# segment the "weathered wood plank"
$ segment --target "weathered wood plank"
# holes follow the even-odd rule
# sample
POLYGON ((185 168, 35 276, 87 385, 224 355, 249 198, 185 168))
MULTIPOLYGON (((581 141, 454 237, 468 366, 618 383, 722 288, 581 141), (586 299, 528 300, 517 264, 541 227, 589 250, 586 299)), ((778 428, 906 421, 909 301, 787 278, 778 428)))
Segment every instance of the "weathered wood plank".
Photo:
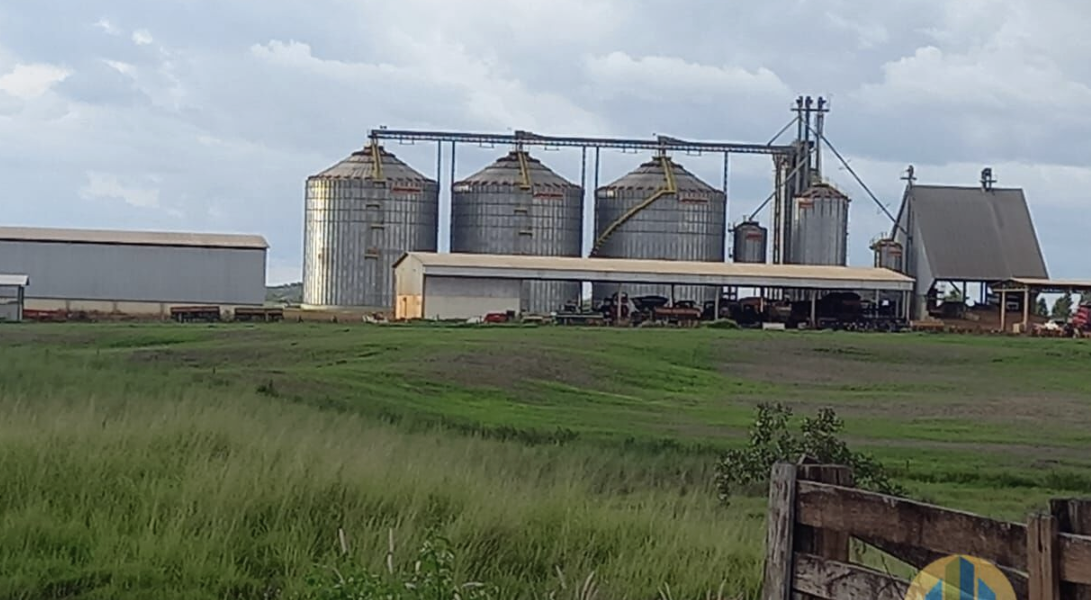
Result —
POLYGON ((762 600, 791 600, 791 585, 795 519, 795 505, 794 498, 797 486, 796 471, 795 464, 779 463, 773 466, 770 482, 769 499, 767 518, 766 552, 762 600))
POLYGON ((1091 585, 1091 537, 1068 534, 1059 534, 1058 539, 1058 547, 1060 558, 1060 576, 1062 580, 1076 584, 1091 585))
MULTIPOLYGON (((794 545, 796 552, 802 552, 841 562, 850 562, 850 536, 846 533, 834 530, 801 526, 797 526, 794 545)), ((850 467, 832 465, 806 464, 797 467, 797 480, 823 483, 845 487, 853 487, 853 474, 850 467)))
MULTIPOLYGON (((1085 536, 1091 535, 1091 500, 1079 499, 1055 499, 1050 501, 1050 512, 1057 520, 1060 532, 1070 534, 1085 536)), ((1064 539, 1059 540, 1061 559, 1061 592, 1063 600, 1091 600, 1091 582, 1081 584, 1071 583, 1072 569, 1066 567, 1067 558, 1071 558, 1073 554, 1071 548, 1066 554, 1064 546, 1072 547, 1071 543, 1066 544, 1064 539)), ((1077 570, 1090 575, 1085 578, 1091 578, 1091 562, 1085 562, 1082 569, 1077 570)))
POLYGON ((796 519, 801 525, 841 531, 856 537, 873 539, 922 548, 947 555, 964 554, 979 557, 1001 566, 1022 570, 1026 568, 1026 527, 1020 524, 999 521, 968 513, 870 492, 818 483, 800 481, 796 487, 796 519))
POLYGON ((1027 527, 1027 567, 1029 590, 1028 600, 1060 600, 1060 581, 1057 551, 1058 527, 1057 519, 1051 515, 1039 515, 1029 517, 1027 527))
POLYGON ((821 557, 808 554, 796 553, 795 560, 793 589, 802 594, 827 600, 904 600, 909 587, 909 582, 887 574, 863 567, 825 559, 821 557))

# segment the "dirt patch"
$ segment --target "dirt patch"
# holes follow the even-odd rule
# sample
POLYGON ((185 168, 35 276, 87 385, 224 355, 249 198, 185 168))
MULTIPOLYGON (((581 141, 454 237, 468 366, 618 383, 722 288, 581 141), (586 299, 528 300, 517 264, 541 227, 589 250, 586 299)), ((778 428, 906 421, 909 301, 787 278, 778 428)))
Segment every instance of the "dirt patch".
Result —
POLYGON ((973 348, 930 346, 926 348, 885 344, 847 344, 842 341, 827 341, 813 336, 803 337, 784 336, 776 339, 748 340, 743 347, 724 341, 714 349, 720 372, 730 376, 752 381, 785 385, 802 385, 832 387, 874 386, 884 384, 944 388, 959 384, 980 383, 980 378, 961 369, 960 365, 984 359, 979 349, 973 348))
POLYGON ((491 387, 510 390, 532 381, 544 381, 578 388, 603 389, 603 379, 593 366, 578 357, 542 348, 510 346, 500 346, 478 347, 458 351, 437 353, 417 360, 411 365, 406 365, 409 372, 430 380, 436 380, 471 387, 491 387))

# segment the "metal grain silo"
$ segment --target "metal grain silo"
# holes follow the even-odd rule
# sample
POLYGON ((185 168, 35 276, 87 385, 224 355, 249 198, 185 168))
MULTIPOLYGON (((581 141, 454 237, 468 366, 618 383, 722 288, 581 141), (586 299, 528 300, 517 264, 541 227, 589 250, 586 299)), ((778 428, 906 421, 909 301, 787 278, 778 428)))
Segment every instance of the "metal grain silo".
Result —
MULTIPOLYGON (((725 194, 704 182, 665 155, 660 155, 614 182, 597 190, 595 212, 595 240, 591 257, 610 258, 712 262, 724 262, 726 206, 725 194)), ((700 302, 715 298, 716 288, 694 286, 675 286, 675 300, 691 300, 700 302)), ((629 296, 654 295, 670 297, 670 286, 642 285, 625 285, 624 290, 629 296)), ((594 283, 592 296, 599 301, 617 291, 617 284, 594 283)))
MULTIPOLYGON (((515 150, 453 186, 451 225, 451 252, 458 253, 577 257, 582 255, 583 189, 554 172, 524 151, 515 150)), ((580 300, 582 283, 561 281, 527 281, 523 287, 522 311, 543 315, 560 308, 567 302, 580 300)))
POLYGON ((884 268, 899 272, 903 272, 903 262, 904 250, 901 243, 889 238, 883 238, 874 242, 871 247, 874 253, 875 262, 874 266, 878 268, 884 268))
POLYGON ((793 200, 790 225, 791 240, 789 264, 814 265, 845 266, 847 261, 848 222, 850 199, 831 185, 822 183, 814 185, 793 200))
POLYGON ((406 251, 436 251, 438 239, 438 183, 416 171, 377 144, 353 153, 345 160, 307 179, 305 213, 303 303, 307 308, 362 308, 387 311, 393 307, 393 263, 406 251))
POLYGON ((767 246, 768 230, 755 221, 746 221, 736 226, 733 231, 733 262, 738 263, 767 263, 767 246))

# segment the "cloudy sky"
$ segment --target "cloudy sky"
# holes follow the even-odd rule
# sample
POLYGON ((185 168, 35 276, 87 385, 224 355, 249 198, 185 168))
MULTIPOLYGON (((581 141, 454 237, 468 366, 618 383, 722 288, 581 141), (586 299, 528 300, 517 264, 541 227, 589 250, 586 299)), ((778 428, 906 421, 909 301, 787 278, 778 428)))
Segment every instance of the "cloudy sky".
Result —
MULTIPOLYGON (((1091 185, 1091 41, 1086 32, 1091 6, 1068 0, 903 0, 891 3, 863 0, 771 0, 743 3, 672 0, 13 0, 0 5, 0 176, 6 189, 2 222, 25 225, 263 233, 271 242, 270 282, 300 279, 303 180, 363 145, 368 130, 379 126, 490 131, 525 129, 549 134, 639 136, 662 134, 699 139, 765 142, 792 117, 788 110, 796 94, 826 95, 834 106, 826 126, 831 139, 885 204, 896 211, 906 164, 915 164, 920 183, 975 184, 982 166, 992 166, 1001 185, 1026 188, 1052 276, 1091 278, 1087 237, 1091 222, 1087 191, 1091 185)), ((868 241, 890 225, 848 175, 827 156, 827 176, 852 194, 851 262, 869 264, 868 241)), ((772 189, 769 158, 739 157, 731 162, 730 202, 733 221, 755 208, 772 189)), ((506 149, 459 150, 456 173, 468 176, 506 149)), ((436 172, 434 148, 393 146, 389 149, 429 174, 436 172)), ((603 183, 626 172, 645 157, 606 152, 603 156, 603 183)), ((541 159, 572 179, 579 179, 579 153, 541 152, 541 159)), ((677 157, 690 169, 718 185, 722 166, 716 157, 677 157)))

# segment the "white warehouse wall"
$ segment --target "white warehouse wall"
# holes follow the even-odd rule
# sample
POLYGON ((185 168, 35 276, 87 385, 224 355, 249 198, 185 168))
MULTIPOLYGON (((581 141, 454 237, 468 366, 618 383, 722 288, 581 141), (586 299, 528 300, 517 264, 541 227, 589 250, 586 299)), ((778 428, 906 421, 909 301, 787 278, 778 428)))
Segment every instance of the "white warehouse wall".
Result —
POLYGON ((30 276, 30 285, 26 291, 26 299, 63 299, 218 304, 257 305, 264 303, 265 288, 266 251, 261 249, 226 248, 21 241, 0 241, 0 272, 24 273, 30 276))
POLYGON ((483 316, 488 313, 512 311, 519 312, 523 282, 519 279, 501 279, 466 277, 441 277, 425 275, 424 286, 423 319, 467 319, 483 316))

